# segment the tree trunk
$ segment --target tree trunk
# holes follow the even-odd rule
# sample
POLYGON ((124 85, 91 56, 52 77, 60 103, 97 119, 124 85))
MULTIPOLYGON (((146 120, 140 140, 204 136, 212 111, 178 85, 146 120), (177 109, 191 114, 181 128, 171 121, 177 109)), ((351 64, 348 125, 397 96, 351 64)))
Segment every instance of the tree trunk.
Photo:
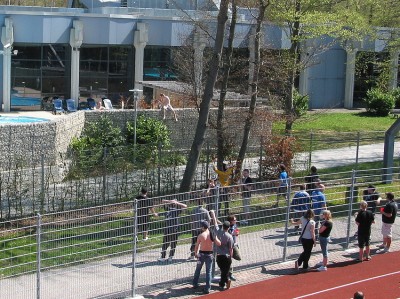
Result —
POLYGON ((198 123, 197 124, 194 138, 188 158, 187 164, 185 170, 180 187, 180 192, 185 192, 189 191, 194 178, 201 150, 204 143, 204 139, 207 128, 210 106, 213 95, 214 87, 218 73, 224 39, 225 28, 228 17, 227 18, 229 0, 222 0, 220 3, 220 10, 218 16, 218 22, 214 48, 209 71, 207 77, 205 88, 200 106, 198 123))
POLYGON ((286 134, 291 134, 292 127, 294 120, 295 115, 294 112, 293 97, 295 86, 295 80, 298 75, 297 67, 299 60, 299 47, 300 27, 300 23, 299 16, 301 12, 301 0, 296 0, 295 5, 296 17, 292 27, 291 36, 291 46, 289 50, 289 59, 292 59, 291 63, 293 63, 290 68, 291 72, 289 76, 288 88, 286 96, 285 105, 285 113, 286 119, 285 130, 286 134))
POLYGON ((256 105, 258 94, 258 83, 260 64, 260 45, 262 24, 264 20, 265 16, 265 12, 268 5, 269 5, 269 1, 260 0, 259 5, 259 14, 257 18, 256 31, 255 30, 254 49, 255 53, 254 70, 253 81, 249 83, 251 90, 251 98, 247 118, 246 116, 245 122, 242 143, 237 157, 235 175, 236 178, 239 178, 243 162, 247 149, 250 132, 253 122, 256 105))
POLYGON ((232 18, 230 26, 228 41, 228 46, 226 52, 226 56, 224 68, 223 79, 223 83, 222 81, 217 117, 217 124, 216 128, 217 132, 217 163, 218 169, 222 169, 222 165, 224 158, 224 128, 223 124, 224 114, 225 101, 230 71, 231 69, 232 63, 233 43, 235 35, 235 29, 237 17, 237 7, 235 1, 236 0, 232 0, 232 18))

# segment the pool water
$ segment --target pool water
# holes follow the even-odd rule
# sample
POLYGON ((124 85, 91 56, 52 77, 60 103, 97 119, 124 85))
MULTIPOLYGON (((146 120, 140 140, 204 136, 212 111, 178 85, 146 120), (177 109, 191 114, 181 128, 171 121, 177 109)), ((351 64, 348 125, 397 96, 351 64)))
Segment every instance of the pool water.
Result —
POLYGON ((0 116, 0 124, 17 123, 28 123, 45 122, 49 121, 49 119, 33 117, 21 116, 0 116))

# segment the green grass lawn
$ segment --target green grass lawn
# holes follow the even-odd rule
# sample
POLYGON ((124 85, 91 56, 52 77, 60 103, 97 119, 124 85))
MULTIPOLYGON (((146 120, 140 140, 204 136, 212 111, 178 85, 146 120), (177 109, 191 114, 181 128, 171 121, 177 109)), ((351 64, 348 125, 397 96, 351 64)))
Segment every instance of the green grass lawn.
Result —
MULTIPOLYGON (((348 132, 358 132, 381 131, 385 131, 397 120, 390 116, 384 117, 379 117, 373 116, 365 112, 350 112, 336 113, 324 112, 320 112, 308 112, 307 115, 299 119, 294 123, 293 128, 294 133, 300 132, 319 131, 348 132)), ((282 121, 274 123, 273 129, 283 133, 284 127, 284 122, 282 121)))
MULTIPOLYGON (((390 116, 384 117, 379 117, 373 116, 365 112, 348 112, 334 113, 323 111, 319 112, 308 112, 307 115, 297 120, 293 125, 292 132, 292 136, 296 137, 301 151, 317 150, 321 149, 338 148, 352 146, 356 146, 358 142, 361 145, 375 143, 380 143, 384 142, 385 132, 389 129, 396 119, 390 116)), ((284 135, 284 130, 285 124, 282 120, 273 124, 273 133, 284 135)))

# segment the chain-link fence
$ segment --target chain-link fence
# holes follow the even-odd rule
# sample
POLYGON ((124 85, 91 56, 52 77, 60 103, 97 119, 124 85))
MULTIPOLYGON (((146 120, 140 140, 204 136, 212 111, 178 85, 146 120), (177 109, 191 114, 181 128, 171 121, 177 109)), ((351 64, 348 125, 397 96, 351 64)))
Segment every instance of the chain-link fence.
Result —
MULTIPOLYGON (((29 155, 18 155, 10 151, 9 156, 10 163, 1 163, 0 182, 0 219, 10 219, 34 214, 38 212, 43 213, 54 212, 119 202, 128 200, 140 190, 141 186, 147 186, 152 195, 159 195, 177 193, 185 168, 185 164, 189 151, 184 149, 165 149, 158 145, 139 145, 108 148, 100 148, 87 151, 75 152, 68 150, 62 153, 48 153, 45 148, 36 146, 29 155)), ((322 142, 322 136, 316 137, 312 133, 309 138, 296 136, 301 144, 310 143, 309 152, 303 145, 302 152, 295 155, 291 169, 293 173, 305 173, 311 164, 317 165, 321 162, 326 163, 328 159, 333 166, 341 163, 352 164, 355 169, 360 162, 383 159, 383 144, 374 144, 375 148, 381 145, 382 149, 371 158, 370 148, 363 148, 363 142, 381 141, 379 133, 375 132, 364 135, 337 134, 330 142, 322 142), (345 149, 346 159, 335 150, 321 151, 313 148, 323 148, 324 144, 340 146, 348 145, 345 149), (332 152, 332 156, 327 158, 328 152, 332 152), (347 154, 353 151, 353 156, 347 154)), ((212 166, 212 161, 216 154, 216 149, 208 141, 202 151, 193 184, 193 189, 201 189, 205 185, 208 178, 216 176, 212 166)), ((249 147, 242 168, 248 168, 252 176, 258 181, 262 180, 264 161, 266 157, 265 145, 260 140, 260 146, 249 147)), ((394 155, 398 155, 397 148, 394 155)), ((66 144, 62 147, 68 148, 66 144)))
MULTIPOLYGON (((142 203, 143 199, 62 212, 43 214, 0 223, 0 284, 3 298, 122 298, 139 294, 148 294, 154 291, 167 288, 173 284, 191 281, 196 263, 190 260, 192 235, 197 225, 193 213, 200 203, 207 208, 215 210, 219 220, 224 220, 227 214, 235 214, 240 228, 239 242, 242 260, 233 262, 234 271, 242 271, 265 264, 293 259, 302 251, 297 241, 299 235, 288 223, 293 216, 291 200, 298 184, 304 182, 304 177, 291 178, 286 193, 279 195, 277 191, 278 181, 257 182, 252 184, 250 201, 244 200, 242 185, 232 186, 225 189, 216 188, 149 198, 148 205, 142 203), (171 216, 171 207, 177 208, 179 212, 171 216), (144 230, 148 230, 148 238, 144 239, 144 230), (163 248, 166 254, 161 261, 163 248), (178 207, 173 200, 179 202, 178 207)), ((353 235, 356 230, 353 214, 359 208, 357 202, 362 199, 362 190, 373 183, 384 199, 384 192, 400 193, 399 168, 393 168, 393 182, 382 182, 383 169, 371 169, 320 176, 329 208, 333 215, 334 226, 329 250, 342 250, 348 248, 354 240, 353 235)), ((380 240, 380 217, 376 215, 377 223, 373 226, 372 243, 380 240)), ((399 232, 395 230, 394 238, 399 238, 399 232)))

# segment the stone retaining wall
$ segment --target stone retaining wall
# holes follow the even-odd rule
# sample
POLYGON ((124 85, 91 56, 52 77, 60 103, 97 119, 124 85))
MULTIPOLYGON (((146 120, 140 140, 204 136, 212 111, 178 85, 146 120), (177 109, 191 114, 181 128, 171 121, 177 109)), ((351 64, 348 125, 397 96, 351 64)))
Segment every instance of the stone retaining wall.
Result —
MULTIPOLYGON (((93 111, 80 111, 66 115, 62 115, 58 118, 47 122, 28 124, 10 124, 0 125, 0 149, 3 154, 0 158, 0 169, 15 169, 15 164, 19 162, 19 167, 39 167, 43 157, 45 165, 51 165, 59 162, 62 154, 67 152, 72 138, 80 136, 85 125, 96 120, 105 115, 124 131, 128 120, 134 122, 134 110, 123 110, 93 111)), ((178 120, 176 123, 169 111, 164 121, 171 133, 171 145, 177 149, 190 149, 197 125, 198 113, 197 109, 177 109, 178 120)), ((228 116, 225 124, 230 139, 236 146, 240 145, 243 132, 244 119, 248 108, 228 108, 225 112, 228 116)), ((260 135, 264 129, 270 127, 259 114, 255 119, 248 146, 259 146, 260 135)), ((206 136, 206 140, 212 148, 216 146, 216 132, 215 127, 217 110, 213 108, 210 112, 210 124, 206 136)), ((162 119, 159 110, 140 110, 137 114, 162 119)))

